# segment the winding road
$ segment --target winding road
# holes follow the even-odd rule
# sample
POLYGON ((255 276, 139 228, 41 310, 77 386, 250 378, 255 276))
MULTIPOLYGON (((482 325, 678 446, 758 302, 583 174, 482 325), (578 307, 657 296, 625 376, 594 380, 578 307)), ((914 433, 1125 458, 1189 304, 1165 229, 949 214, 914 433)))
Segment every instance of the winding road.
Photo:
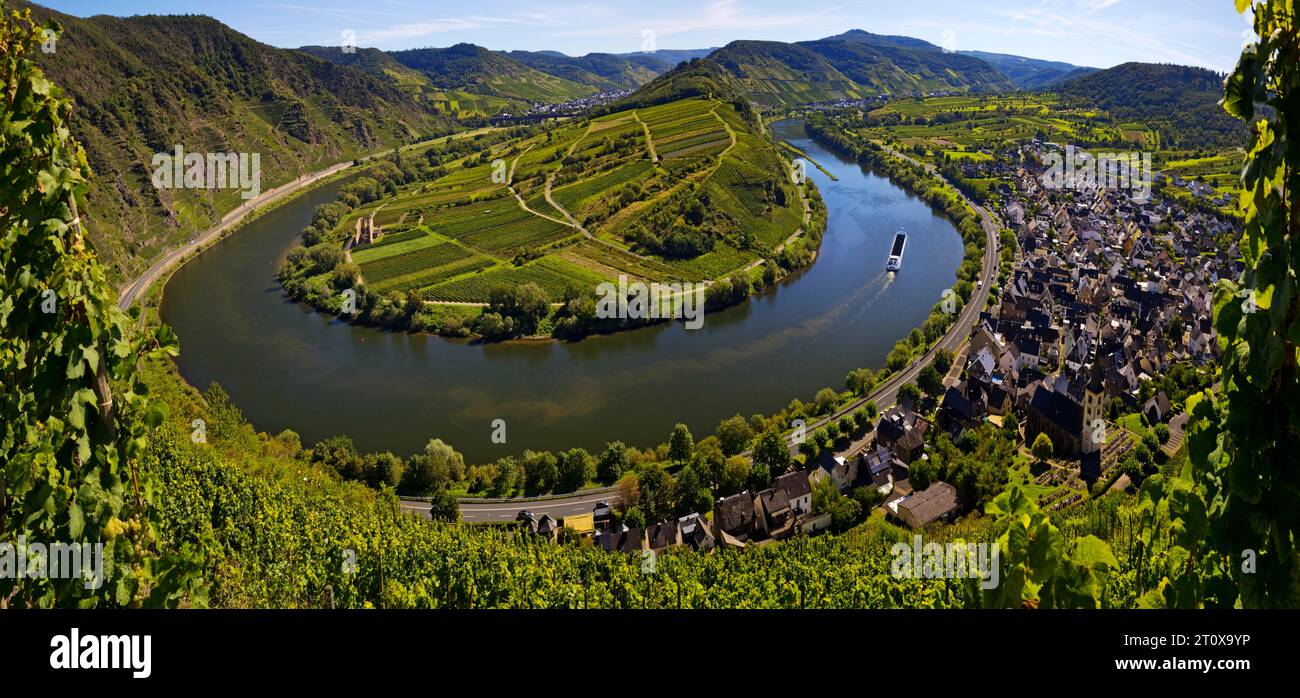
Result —
MULTIPOLYGON (((997 270, 999 228, 990 213, 954 187, 957 194, 979 215, 986 237, 986 243, 980 280, 972 294, 972 298, 962 309, 956 321, 932 348, 902 371, 894 374, 880 387, 867 396, 849 404, 830 415, 806 426, 805 431, 809 433, 855 411, 869 402, 874 402, 882 413, 893 406, 897 400, 898 390, 906 383, 915 382, 921 371, 933 361, 939 350, 946 350, 955 354, 970 334, 985 304, 979 300, 988 290, 997 270)), ((887 146, 882 146, 887 152, 908 162, 922 167, 931 175, 947 183, 934 166, 922 163, 887 146)), ((792 453, 797 453, 798 445, 790 435, 787 440, 792 453)))
POLYGON ((299 178, 263 193, 227 213, 217 224, 203 232, 187 243, 167 254, 121 291, 119 297, 118 306, 124 310, 132 306, 152 284, 188 255, 201 249, 222 236, 251 213, 264 206, 296 194, 302 190, 353 165, 353 161, 347 161, 299 178))

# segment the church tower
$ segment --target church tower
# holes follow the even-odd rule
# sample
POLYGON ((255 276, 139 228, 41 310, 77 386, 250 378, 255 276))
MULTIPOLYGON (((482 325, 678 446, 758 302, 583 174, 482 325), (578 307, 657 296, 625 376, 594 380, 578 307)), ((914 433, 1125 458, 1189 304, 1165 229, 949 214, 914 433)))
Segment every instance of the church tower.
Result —
POLYGON ((1094 361, 1090 369, 1090 379, 1085 388, 1083 400, 1083 428, 1080 442, 1083 453, 1088 454, 1098 452, 1105 443, 1105 423, 1104 410, 1105 392, 1100 361, 1094 361))

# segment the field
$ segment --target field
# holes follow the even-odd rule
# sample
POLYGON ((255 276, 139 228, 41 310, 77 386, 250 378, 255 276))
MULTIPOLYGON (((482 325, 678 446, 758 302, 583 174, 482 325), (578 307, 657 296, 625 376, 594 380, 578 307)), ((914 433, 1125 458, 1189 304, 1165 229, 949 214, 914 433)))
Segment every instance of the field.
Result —
POLYGON ((620 277, 660 282, 705 281, 728 276, 763 258, 800 228, 803 210, 799 191, 787 178, 789 163, 764 136, 758 136, 730 104, 698 98, 555 124, 546 131, 492 146, 484 154, 449 164, 446 176, 401 187, 396 195, 358 208, 341 221, 336 234, 341 238, 355 228, 357 219, 372 216, 383 232, 376 243, 349 250, 365 284, 375 292, 406 292, 428 302, 485 304, 493 287, 536 283, 555 303, 572 287, 592 292, 597 284, 620 277), (641 237, 628 237, 633 226, 667 232, 684 224, 682 209, 695 197, 707 197, 709 215, 689 221, 714 238, 708 247, 687 258, 667 258, 641 237))
POLYGON ((606 279, 556 257, 548 257, 520 267, 499 267, 424 289, 421 296, 428 300, 483 303, 487 301, 491 290, 496 287, 521 285, 527 283, 535 283, 553 299, 559 299, 567 288, 573 287, 585 290, 592 289, 606 279))

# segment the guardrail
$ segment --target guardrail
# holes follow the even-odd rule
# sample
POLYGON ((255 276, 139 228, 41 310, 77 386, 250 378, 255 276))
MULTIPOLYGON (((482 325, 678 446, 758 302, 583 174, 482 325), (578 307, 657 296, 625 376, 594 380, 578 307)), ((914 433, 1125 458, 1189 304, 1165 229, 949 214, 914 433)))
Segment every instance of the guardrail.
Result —
MULTIPOLYGON (((526 504, 536 502, 554 501, 617 492, 617 485, 608 487, 587 489, 564 494, 552 494, 533 497, 513 498, 463 497, 457 499, 459 504, 485 503, 511 503, 526 504)), ((422 497, 398 496, 399 501, 420 502, 426 503, 432 501, 432 497, 422 497)))

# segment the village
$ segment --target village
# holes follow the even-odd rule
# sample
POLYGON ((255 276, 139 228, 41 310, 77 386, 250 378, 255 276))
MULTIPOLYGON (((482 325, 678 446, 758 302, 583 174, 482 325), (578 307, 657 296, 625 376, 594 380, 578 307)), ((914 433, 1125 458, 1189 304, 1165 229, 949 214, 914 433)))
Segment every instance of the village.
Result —
POLYGON ((1167 459, 1183 442, 1181 395, 1172 395, 1164 376, 1177 365, 1208 377, 1220 351, 1212 329, 1213 289, 1219 278, 1235 278, 1241 271, 1236 244, 1234 221, 1202 210, 1188 211, 1170 197, 1150 196, 1150 187, 1108 188, 1089 181, 1070 181, 1066 187, 1053 186, 1042 164, 1060 146, 1037 141, 1021 146, 1015 157, 981 164, 981 175, 1001 178, 999 215, 1018 243, 1015 259, 1002 286, 996 288, 944 380, 942 394, 916 402, 902 396, 858 439, 815 462, 776 477, 769 488, 716 499, 713 509, 637 529, 617 524, 614 508, 602 501, 592 513, 560 519, 520 512, 518 521, 529 532, 548 537, 588 537, 607 551, 632 552, 687 546, 695 550, 753 545, 826 530, 831 516, 814 508, 812 490, 827 479, 842 493, 869 486, 879 492, 886 521, 914 530, 970 512, 953 485, 939 479, 914 492, 909 475, 914 464, 926 461, 937 435, 944 434, 956 444, 966 432, 987 423, 1018 425, 1022 453, 1048 443, 1051 462, 1034 478, 1040 506, 1055 512, 1095 494, 1136 485, 1141 473, 1122 472, 1136 449, 1150 451, 1137 431, 1161 433, 1158 448, 1167 459))

